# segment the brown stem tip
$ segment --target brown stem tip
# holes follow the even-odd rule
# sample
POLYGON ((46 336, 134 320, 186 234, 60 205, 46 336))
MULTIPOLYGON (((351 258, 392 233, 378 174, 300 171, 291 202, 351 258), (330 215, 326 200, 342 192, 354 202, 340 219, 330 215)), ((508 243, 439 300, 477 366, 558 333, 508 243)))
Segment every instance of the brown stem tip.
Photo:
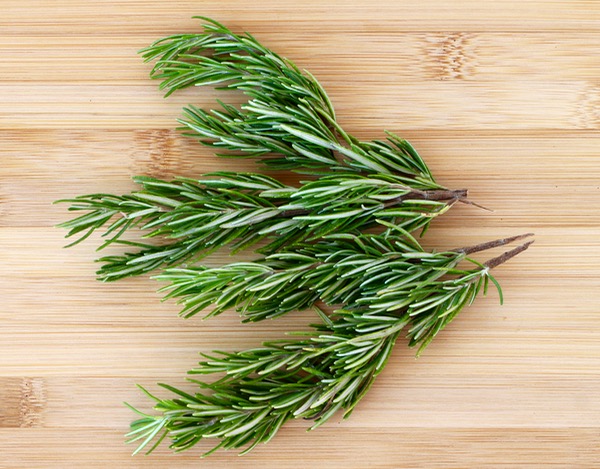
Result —
POLYGON ((535 241, 531 240, 504 253, 496 257, 485 262, 484 264, 488 269, 492 269, 506 262, 517 255, 526 250, 534 242, 535 241))
POLYGON ((477 252, 479 252, 501 246, 523 239, 533 236, 533 232, 514 236, 495 240, 486 242, 472 246, 455 249, 454 251, 458 252, 462 252, 468 255, 477 252))

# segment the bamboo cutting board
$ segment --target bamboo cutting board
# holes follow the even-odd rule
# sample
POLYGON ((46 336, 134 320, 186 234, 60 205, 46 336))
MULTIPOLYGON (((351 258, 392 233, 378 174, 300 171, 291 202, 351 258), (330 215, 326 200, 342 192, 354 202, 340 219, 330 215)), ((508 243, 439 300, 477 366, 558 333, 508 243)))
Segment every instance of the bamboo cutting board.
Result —
POLYGON ((600 467, 600 1, 385 0, 377 3, 329 1, 219 1, 1 0, 0 5, 0 260, 0 329, 0 468, 199 468, 363 468, 600 467), (223 160, 174 131, 181 107, 189 102, 208 107, 217 95, 208 89, 189 90, 164 100, 135 51, 164 35, 199 30, 191 15, 208 15, 239 31, 246 31, 316 75, 328 91, 345 128, 363 138, 380 138, 384 127, 410 139, 445 186, 470 188, 471 198, 494 212, 461 205, 435 223, 424 242, 429 247, 449 248, 530 231, 537 233, 534 247, 496 271, 507 298, 502 308, 494 292, 461 314, 434 342, 418 361, 401 341, 387 368, 348 421, 334 421, 309 434, 305 422, 291 422, 272 442, 239 459, 234 453, 219 453, 204 461, 198 458, 207 445, 177 456, 162 448, 149 457, 131 455, 122 438, 132 417, 122 400, 147 409, 145 399, 133 386, 138 382, 156 391, 156 381, 184 386, 184 372, 195 365, 200 351, 241 349, 304 327, 313 318, 304 312, 264 324, 242 325, 233 313, 208 321, 178 319, 176 304, 160 303, 155 280, 139 278, 106 285, 94 280, 93 241, 65 251, 63 233, 52 226, 66 218, 65 206, 51 206, 52 200, 84 193, 132 190, 131 176, 140 173, 168 179, 176 175, 192 176, 219 169, 254 169, 252 163, 223 160))

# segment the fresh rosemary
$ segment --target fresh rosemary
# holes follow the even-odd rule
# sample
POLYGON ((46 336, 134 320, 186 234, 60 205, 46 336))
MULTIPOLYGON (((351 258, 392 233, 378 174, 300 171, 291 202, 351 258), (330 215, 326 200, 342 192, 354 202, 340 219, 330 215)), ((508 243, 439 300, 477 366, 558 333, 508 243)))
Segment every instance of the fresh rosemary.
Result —
POLYGON ((108 256, 98 259, 105 264, 97 273, 102 280, 114 280, 147 272, 164 265, 172 265, 199 258, 220 247, 230 245, 234 253, 267 238, 268 243, 259 250, 263 253, 273 253, 284 246, 303 241, 311 241, 332 233, 358 233, 363 229, 374 226, 377 219, 385 219, 408 231, 427 228, 432 219, 444 213, 456 202, 466 198, 466 191, 450 191, 431 184, 427 189, 402 177, 379 174, 338 174, 307 182, 298 188, 286 186, 267 176, 256 174, 216 173, 213 177, 200 180, 180 179, 170 182, 144 177, 134 178, 143 188, 128 195, 95 194, 59 201, 71 203, 70 210, 87 212, 58 226, 69 229, 68 236, 81 235, 72 245, 84 240, 96 230, 108 225, 103 234, 107 239, 99 249, 115 243, 138 247, 138 251, 118 256, 108 256), (137 227, 146 230, 145 238, 163 237, 163 243, 155 245, 122 240, 123 234, 137 227))
POLYGON ((311 176, 298 187, 285 186, 272 178, 259 174, 218 173, 197 181, 186 178, 164 181, 146 177, 133 178, 142 188, 127 195, 93 194, 59 201, 71 203, 70 210, 87 212, 59 226, 69 230, 68 236, 79 236, 74 245, 108 224, 104 236, 108 239, 99 249, 116 242, 138 249, 122 255, 102 257, 99 278, 108 281, 145 273, 158 268, 197 260, 213 250, 229 244, 234 253, 267 238, 267 245, 259 252, 270 253, 297 242, 314 240, 331 233, 359 233, 383 218, 409 231, 426 230, 433 218, 445 212, 457 201, 467 203, 467 190, 450 190, 436 183, 427 165, 408 142, 388 132, 388 141, 362 142, 343 130, 336 120, 333 107, 324 90, 313 76, 263 46, 250 35, 239 35, 205 17, 205 33, 197 35, 178 35, 159 40, 142 52, 146 61, 157 61, 151 74, 169 94, 191 85, 220 85, 226 89, 242 91, 250 100, 239 108, 220 102, 220 110, 205 111, 192 107, 185 109, 187 119, 181 121, 188 134, 200 138, 201 143, 228 150, 227 156, 258 158, 271 168, 294 170, 311 176), (147 230, 146 238, 161 237, 163 242, 155 244, 134 242, 122 239, 123 234, 137 227, 147 230))
MULTIPOLYGON (((204 439, 217 439, 218 443, 206 455, 218 449, 244 448, 242 455, 258 444, 269 441, 286 421, 297 417, 315 421, 310 430, 318 427, 340 410, 348 417, 386 364, 396 340, 403 330, 407 328, 411 347, 418 346, 418 355, 432 340, 465 306, 470 305, 481 290, 485 294, 490 280, 500 289, 498 282, 491 276, 490 270, 525 250, 530 245, 530 241, 482 264, 464 257, 468 253, 486 249, 529 236, 525 235, 445 253, 426 253, 420 250, 401 252, 408 255, 402 260, 417 260, 410 273, 401 274, 405 266, 400 265, 400 272, 388 282, 383 277, 372 283, 372 287, 342 308, 329 316, 318 310, 322 323, 314 326, 304 339, 289 339, 266 343, 262 347, 234 353, 219 353, 207 355, 199 367, 190 371, 192 375, 220 375, 219 379, 211 383, 191 378, 204 391, 191 395, 169 385, 160 384, 178 397, 162 400, 143 390, 155 402, 156 417, 134 410, 143 417, 133 423, 128 442, 141 441, 136 451, 141 451, 157 437, 157 442, 150 450, 166 437, 171 439, 171 449, 178 451, 187 449, 204 439), (463 258, 475 266, 470 269, 456 269, 448 257, 463 258)), ((371 278, 356 269, 351 278, 364 282, 371 278)), ((348 273, 337 272, 344 278, 348 273)), ((245 290, 238 290, 243 297, 245 290)))
POLYGON ((160 290, 168 293, 166 298, 178 298, 178 302, 183 305, 181 316, 188 318, 214 305, 207 317, 215 316, 226 310, 235 309, 242 314, 245 321, 256 321, 276 317, 292 311, 307 309, 319 302, 329 306, 354 303, 367 304, 373 312, 384 312, 390 308, 397 309, 411 302, 417 292, 446 274, 452 273, 461 261, 468 260, 467 255, 483 250, 501 246, 528 236, 524 235, 492 241, 480 245, 443 252, 426 252, 410 234, 392 225, 388 225, 395 234, 375 235, 332 235, 312 244, 298 244, 254 262, 239 262, 213 268, 197 266, 164 270, 157 278, 170 283, 160 290))
POLYGON ((418 355, 453 318, 492 283, 501 291, 490 271, 529 247, 531 240, 481 264, 469 255, 525 239, 530 234, 495 240, 473 246, 443 251, 426 251, 411 233, 424 233, 433 219, 449 210, 457 202, 470 204, 466 190, 451 190, 436 183, 425 162, 408 142, 388 132, 386 140, 361 141, 344 130, 336 119, 334 108, 323 88, 312 75, 271 51, 249 34, 236 34, 214 20, 203 18, 203 33, 171 36, 156 42, 142 52, 145 61, 156 61, 150 76, 159 80, 167 95, 190 86, 210 85, 246 94, 247 102, 238 107, 219 101, 219 108, 208 111, 192 106, 184 108, 183 133, 218 150, 222 156, 259 159, 267 168, 293 171, 305 178, 294 187, 259 173, 216 172, 194 179, 182 177, 169 181, 143 176, 133 178, 139 189, 123 195, 98 193, 62 200, 80 215, 60 225, 78 244, 99 229, 104 239, 98 250, 114 243, 134 248, 130 253, 100 257, 99 280, 111 281, 159 270, 157 278, 167 284, 160 290, 180 303, 183 318, 207 311, 211 317, 233 308, 247 321, 259 321, 312 307, 321 319, 307 332, 242 352, 208 354, 191 375, 217 375, 215 380, 190 379, 202 389, 194 395, 162 383, 175 397, 163 400, 142 389, 155 403, 156 416, 133 410, 142 416, 132 424, 127 440, 150 452, 168 437, 174 451, 186 450, 205 438, 218 440, 212 450, 242 448, 242 454, 271 439, 286 421, 296 418, 312 419, 314 429, 342 410, 347 418, 385 366, 396 340, 404 331, 418 355), (196 264, 204 255, 226 246, 234 253, 251 247, 262 256, 252 262, 237 262, 211 268, 196 264), (142 231, 143 243, 126 238, 134 230, 142 231))
POLYGON ((150 77, 163 81, 160 86, 168 94, 190 86, 219 85, 224 89, 241 91, 251 99, 239 108, 221 102, 221 109, 208 112, 191 106, 184 110, 187 119, 180 120, 190 135, 199 138, 201 142, 228 151, 227 156, 247 156, 258 157, 270 167, 305 172, 330 173, 352 171, 410 176, 426 184, 433 183, 433 177, 424 162, 408 142, 390 133, 387 141, 362 142, 345 131, 337 121, 332 103, 318 81, 307 71, 302 72, 290 61, 281 57, 261 44, 249 34, 238 35, 210 18, 198 17, 204 21, 204 33, 171 36, 157 41, 141 53, 146 61, 156 61, 150 77))

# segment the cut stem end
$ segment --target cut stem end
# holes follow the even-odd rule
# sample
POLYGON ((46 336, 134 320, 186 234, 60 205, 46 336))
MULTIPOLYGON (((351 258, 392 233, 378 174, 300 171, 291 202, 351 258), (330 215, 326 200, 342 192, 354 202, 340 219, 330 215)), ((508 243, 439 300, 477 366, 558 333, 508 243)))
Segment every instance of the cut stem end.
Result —
POLYGON ((492 269, 506 262, 522 252, 528 249, 530 245, 535 241, 531 240, 504 253, 496 257, 485 262, 484 266, 491 270, 492 269))

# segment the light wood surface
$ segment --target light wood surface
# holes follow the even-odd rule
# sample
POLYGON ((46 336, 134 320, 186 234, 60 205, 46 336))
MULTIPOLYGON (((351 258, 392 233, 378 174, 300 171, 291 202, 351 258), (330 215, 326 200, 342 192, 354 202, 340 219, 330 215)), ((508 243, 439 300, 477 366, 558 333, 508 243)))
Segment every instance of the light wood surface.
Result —
POLYGON ((600 467, 600 1, 390 0, 376 2, 306 1, 4 0, 0 1, 0 199, 0 468, 345 468, 600 467), (436 222, 424 242, 427 246, 449 248, 528 231, 537 233, 533 248, 496 271, 507 298, 501 307, 494 292, 461 314, 417 361, 401 340, 386 370, 348 421, 336 420, 309 434, 305 422, 292 422, 271 442, 243 458, 225 452, 200 461, 203 447, 177 456, 162 448, 152 455, 132 457, 122 438, 133 415, 121 403, 147 404, 134 385, 164 382, 184 386, 184 372, 196 364, 198 351, 240 349, 303 327, 312 317, 304 312, 264 324, 242 325, 233 313, 208 321, 178 319, 175 304, 159 302, 156 281, 144 277, 105 285, 94 280, 94 242, 64 251, 63 232, 52 227, 67 216, 64 206, 50 205, 54 199, 98 191, 129 191, 133 174, 194 176, 215 169, 253 169, 252 163, 221 160, 173 130, 183 104, 211 105, 218 94, 208 89, 188 90, 164 100, 135 51, 159 37, 199 29, 191 15, 209 15, 238 30, 245 30, 316 75, 328 90, 345 128, 362 137, 379 138, 385 127, 411 140, 444 185, 469 188, 472 199, 495 210, 491 212, 461 205, 436 222))

